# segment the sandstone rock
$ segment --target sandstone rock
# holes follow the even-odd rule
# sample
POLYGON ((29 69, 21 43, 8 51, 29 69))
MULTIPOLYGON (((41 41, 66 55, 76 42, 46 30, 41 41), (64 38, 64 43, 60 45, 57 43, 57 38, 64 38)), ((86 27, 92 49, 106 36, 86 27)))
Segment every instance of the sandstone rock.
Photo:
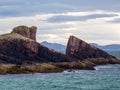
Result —
POLYGON ((54 50, 41 45, 39 45, 39 51, 38 55, 42 58, 46 58, 47 59, 51 62, 69 62, 69 59, 66 57, 67 56, 54 50))
POLYGON ((15 27, 11 33, 16 33, 28 38, 29 38, 36 41, 36 33, 37 27, 33 26, 32 27, 22 26, 17 26, 19 27, 15 27))
POLYGON ((9 34, 4 36, 0 36, 0 47, 1 45, 0 50, 0 54, 6 55, 12 57, 19 58, 17 59, 25 60, 29 58, 32 59, 30 58, 36 57, 36 55, 38 52, 38 48, 39 44, 37 42, 25 37, 24 37, 21 35, 15 33, 13 34, 9 34))
POLYGON ((89 58, 96 58, 103 57, 105 58, 114 57, 110 55, 104 51, 100 49, 90 45, 90 44, 87 43, 82 40, 79 39, 73 36, 70 36, 67 47, 66 51, 66 55, 69 57, 76 59, 81 60, 89 58))
POLYGON ((105 52, 97 48, 92 46, 81 40, 73 36, 70 37, 67 48, 66 53, 66 55, 65 55, 54 50, 46 47, 40 44, 35 40, 36 34, 36 27, 32 27, 30 28, 26 26, 19 26, 21 27, 14 28, 12 32, 13 33, 3 34, 5 35, 0 35, 0 63, 15 63, 19 64, 26 63, 33 63, 50 62, 67 62, 72 61, 81 60, 89 58, 97 58, 102 57, 106 58, 113 57, 111 56, 105 52))
POLYGON ((3 34, 5 35, 0 35, 0 74, 8 74, 6 73, 15 74, 25 73, 42 72, 60 72, 67 69, 86 69, 93 70, 95 65, 108 64, 120 64, 120 61, 107 53, 95 47, 90 45, 83 41, 73 36, 70 37, 69 40, 66 52, 66 55, 65 55, 54 50, 46 47, 40 44, 36 41, 36 27, 32 27, 30 28, 26 26, 19 26, 21 27, 14 28, 12 32, 13 33, 3 34), (77 60, 85 60, 83 61, 75 61, 77 60), (46 61, 49 64, 44 64, 46 61), (28 63, 31 66, 27 66, 28 63), (40 63, 43 62, 45 62, 44 63, 40 63), (73 62, 68 62, 71 61, 73 62), (2 66, 3 64, 3 68, 2 66))
POLYGON ((29 28, 26 26, 19 26, 21 27, 14 28, 12 32, 12 33, 1 35, 0 36, 0 47, 1 45, 0 50, 0 60, 5 60, 6 63, 19 63, 30 62, 28 63, 37 62, 57 62, 66 61, 67 59, 65 55, 48 48, 44 46, 43 46, 37 42, 35 41, 36 33, 36 27, 33 27, 29 28))

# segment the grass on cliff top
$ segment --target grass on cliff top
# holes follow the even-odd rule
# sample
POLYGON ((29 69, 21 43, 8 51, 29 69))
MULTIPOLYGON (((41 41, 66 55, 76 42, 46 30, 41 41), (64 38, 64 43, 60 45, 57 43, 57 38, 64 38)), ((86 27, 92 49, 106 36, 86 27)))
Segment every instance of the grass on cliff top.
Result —
POLYGON ((11 33, 8 33, 0 35, 1 36, 6 36, 11 35, 11 33))
POLYGON ((13 37, 17 37, 17 34, 15 33, 8 33, 0 35, 1 36, 3 37, 1 38, 8 38, 13 37))
MULTIPOLYGON (((26 26, 19 26, 14 28, 16 30, 28 30, 28 27, 26 26)), ((1 36, 12 36, 15 35, 13 36, 17 35, 17 33, 11 32, 12 33, 8 33, 0 35, 1 36)))
POLYGON ((28 27, 23 25, 19 26, 18 26, 13 29, 15 30, 28 30, 28 27))
POLYGON ((31 39, 23 36, 19 34, 15 33, 6 33, 8 34, 4 34, 0 35, 0 39, 3 40, 7 40, 16 39, 20 39, 32 41, 35 41, 31 39))
POLYGON ((16 30, 29 30, 29 28, 36 29, 38 28, 35 26, 30 27, 23 25, 20 26, 18 26, 13 29, 13 31, 16 30))

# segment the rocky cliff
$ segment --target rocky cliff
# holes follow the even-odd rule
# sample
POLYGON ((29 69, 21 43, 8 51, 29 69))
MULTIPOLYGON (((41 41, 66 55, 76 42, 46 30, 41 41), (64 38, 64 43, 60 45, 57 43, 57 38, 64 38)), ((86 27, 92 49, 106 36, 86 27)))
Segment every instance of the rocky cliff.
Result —
POLYGON ((104 51, 89 44, 82 40, 77 38, 74 36, 70 36, 67 46, 66 53, 67 56, 75 59, 82 60, 89 58, 101 58, 99 57, 107 58, 114 57, 110 55, 104 51))
POLYGON ((94 66, 98 65, 109 64, 120 64, 120 61, 107 53, 95 47, 90 45, 83 41, 73 36, 70 37, 68 43, 67 49, 66 51, 66 55, 65 55, 54 50, 44 46, 40 44, 36 41, 36 29, 38 29, 34 26, 30 27, 24 26, 19 26, 15 28, 14 28, 11 33, 0 35, 0 74, 13 74, 28 73, 41 72, 39 73, 58 72, 62 72, 63 70, 70 69, 83 69, 94 70, 94 66))
POLYGON ((29 63, 36 62, 47 62, 66 61, 67 59, 65 55, 48 48, 44 46, 43 46, 36 41, 36 29, 38 29, 34 26, 30 27, 24 26, 20 26, 15 28, 14 28, 12 32, 8 34, 0 35, 0 56, 1 62, 4 61, 2 62, 11 63, 25 63, 25 62, 29 63))

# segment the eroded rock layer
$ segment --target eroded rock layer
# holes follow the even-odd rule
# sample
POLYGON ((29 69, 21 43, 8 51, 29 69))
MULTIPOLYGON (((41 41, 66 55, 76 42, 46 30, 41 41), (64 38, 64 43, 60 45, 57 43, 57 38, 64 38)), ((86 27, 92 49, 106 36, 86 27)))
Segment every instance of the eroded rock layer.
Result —
POLYGON ((114 57, 110 55, 104 51, 100 49, 90 45, 90 44, 87 43, 82 40, 79 39, 74 36, 70 36, 67 46, 66 53, 67 56, 75 59, 81 60, 89 58, 97 58, 102 57, 107 58, 114 57))

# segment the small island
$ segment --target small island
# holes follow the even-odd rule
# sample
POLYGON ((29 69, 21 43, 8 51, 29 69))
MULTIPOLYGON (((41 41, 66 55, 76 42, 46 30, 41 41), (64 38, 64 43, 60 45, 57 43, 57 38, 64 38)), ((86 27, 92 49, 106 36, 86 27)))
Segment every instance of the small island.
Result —
POLYGON ((37 42, 36 37, 37 27, 35 26, 30 27, 24 26, 18 26, 13 29, 11 33, 0 35, 0 74, 20 74, 39 73, 52 73, 63 72, 64 70, 71 69, 76 69, 83 70, 81 69, 88 70, 94 70, 94 67, 97 65, 112 64, 120 64, 120 60, 115 57, 110 55, 104 51, 87 43, 84 41, 74 36, 70 36, 70 37, 68 41, 66 52, 66 54, 63 54, 54 50, 44 46, 37 42))

